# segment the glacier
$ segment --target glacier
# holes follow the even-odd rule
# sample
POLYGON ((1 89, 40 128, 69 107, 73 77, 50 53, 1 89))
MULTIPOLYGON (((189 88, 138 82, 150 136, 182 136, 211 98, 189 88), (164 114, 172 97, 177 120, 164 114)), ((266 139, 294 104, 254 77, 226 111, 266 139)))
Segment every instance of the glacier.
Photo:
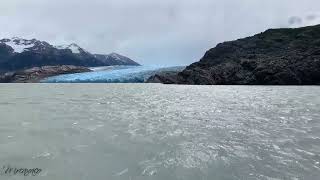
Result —
POLYGON ((155 66, 107 66, 105 67, 99 67, 91 68, 92 72, 81 73, 61 75, 50 77, 45 79, 40 82, 45 83, 142 83, 146 81, 149 77, 157 73, 161 72, 174 71, 179 72, 177 71, 181 71, 186 67, 180 66, 169 67, 155 66))

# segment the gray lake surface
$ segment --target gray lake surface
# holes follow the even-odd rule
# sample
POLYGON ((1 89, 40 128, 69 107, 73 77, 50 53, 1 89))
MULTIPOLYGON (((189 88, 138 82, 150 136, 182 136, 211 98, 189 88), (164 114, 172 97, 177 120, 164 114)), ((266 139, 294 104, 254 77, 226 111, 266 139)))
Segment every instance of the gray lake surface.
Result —
POLYGON ((147 84, 0 84, 0 168, 7 166, 21 168, 41 168, 42 172, 37 176, 28 176, 0 174, 0 179, 80 180, 250 180, 320 180, 320 87, 310 86, 297 87, 293 86, 186 86, 147 84))

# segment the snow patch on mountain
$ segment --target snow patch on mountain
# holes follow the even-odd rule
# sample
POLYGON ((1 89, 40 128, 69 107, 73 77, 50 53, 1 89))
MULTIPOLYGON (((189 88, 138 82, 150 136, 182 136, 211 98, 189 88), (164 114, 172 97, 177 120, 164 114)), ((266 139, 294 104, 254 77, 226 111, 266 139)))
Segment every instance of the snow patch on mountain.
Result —
POLYGON ((108 55, 110 56, 116 60, 117 60, 121 61, 122 59, 120 55, 116 53, 112 53, 108 55))
POLYGON ((83 49, 82 48, 78 46, 79 45, 72 43, 74 44, 67 45, 63 45, 55 46, 55 48, 60 49, 68 49, 72 51, 72 53, 76 54, 80 54, 81 51, 79 51, 83 49))
POLYGON ((14 52, 19 53, 21 53, 28 50, 28 48, 31 48, 35 46, 35 40, 29 40, 17 38, 16 37, 14 38, 8 39, 4 39, 0 40, 0 43, 3 43, 13 48, 14 52))

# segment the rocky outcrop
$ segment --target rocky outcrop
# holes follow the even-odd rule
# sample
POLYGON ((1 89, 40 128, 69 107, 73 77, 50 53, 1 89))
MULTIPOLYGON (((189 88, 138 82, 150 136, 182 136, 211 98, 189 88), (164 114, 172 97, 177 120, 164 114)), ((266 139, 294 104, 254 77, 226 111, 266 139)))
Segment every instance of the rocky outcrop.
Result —
POLYGON ((0 76, 0 83, 33 83, 38 82, 43 79, 47 77, 63 74, 81 73, 86 72, 90 72, 91 70, 85 67, 82 67, 70 65, 63 65, 61 66, 50 66, 36 67, 29 69, 13 72, 8 72, 1 75, 0 76))
POLYGON ((150 77, 146 80, 146 83, 157 83, 170 84, 174 84, 178 82, 179 81, 175 78, 177 78, 178 72, 161 72, 163 73, 158 73, 150 77))
POLYGON ((157 75, 150 78, 158 82, 173 84, 188 84, 211 85, 320 85, 320 25, 293 29, 271 29, 254 36, 234 41, 221 43, 214 48, 209 50, 199 62, 192 64, 176 75, 157 75))

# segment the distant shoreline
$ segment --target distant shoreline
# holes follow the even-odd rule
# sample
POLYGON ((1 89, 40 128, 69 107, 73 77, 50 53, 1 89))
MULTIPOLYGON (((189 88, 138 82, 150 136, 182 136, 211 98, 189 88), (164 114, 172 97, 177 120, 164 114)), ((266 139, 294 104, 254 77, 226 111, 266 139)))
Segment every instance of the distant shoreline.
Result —
POLYGON ((37 83, 41 80, 48 77, 65 74, 80 73, 86 72, 90 72, 93 71, 86 67, 69 65, 62 65, 60 66, 50 66, 34 67, 29 69, 23 70, 4 73, 4 74, 0 75, 0 83, 37 83))

